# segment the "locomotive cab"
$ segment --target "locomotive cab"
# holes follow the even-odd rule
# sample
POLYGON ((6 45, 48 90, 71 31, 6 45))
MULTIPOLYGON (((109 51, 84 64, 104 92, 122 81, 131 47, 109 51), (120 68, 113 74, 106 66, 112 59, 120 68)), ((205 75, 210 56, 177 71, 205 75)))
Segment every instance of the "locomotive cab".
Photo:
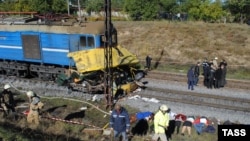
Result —
MULTIPOLYGON (((0 27, 0 73, 6 75, 12 75, 20 77, 32 77, 44 80, 55 81, 60 80, 58 84, 65 85, 73 84, 72 87, 79 87, 79 89, 85 91, 87 85, 87 92, 93 92, 97 89, 98 91, 103 90, 103 83, 102 79, 103 71, 105 68, 104 64, 105 60, 104 52, 105 48, 105 44, 111 46, 112 46, 112 61, 113 65, 112 68, 115 72, 119 68, 128 68, 128 69, 123 69, 123 71, 131 70, 129 69, 140 62, 137 57, 126 49, 118 45, 117 36, 117 31, 112 24, 111 37, 107 42, 104 35, 108 33, 105 30, 105 26, 103 22, 86 22, 79 24, 72 24, 64 25, 52 22, 48 25, 30 19, 24 18, 23 22, 19 21, 17 25, 12 20, 12 24, 8 24, 10 18, 3 18, 0 27)), ((132 76, 127 77, 132 79, 132 76)))

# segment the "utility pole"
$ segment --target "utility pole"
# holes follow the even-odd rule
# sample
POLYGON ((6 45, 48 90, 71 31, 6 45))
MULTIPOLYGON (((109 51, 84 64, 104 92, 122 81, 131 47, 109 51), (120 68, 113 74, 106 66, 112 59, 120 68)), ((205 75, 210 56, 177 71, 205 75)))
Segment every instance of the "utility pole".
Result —
POLYGON ((69 0, 67 0, 67 4, 68 16, 70 15, 70 5, 69 7, 70 3, 69 0))
POLYGON ((105 61, 104 60, 105 68, 104 81, 105 88, 104 93, 106 97, 107 103, 106 109, 111 108, 112 110, 113 104, 113 75, 112 68, 113 64, 112 55, 112 48, 113 44, 112 37, 112 30, 111 15, 111 0, 105 0, 105 6, 104 4, 105 10, 105 47, 104 51, 105 61))
POLYGON ((81 19, 82 15, 81 12, 80 1, 78 0, 78 4, 79 16, 79 21, 82 22, 82 17, 81 19))

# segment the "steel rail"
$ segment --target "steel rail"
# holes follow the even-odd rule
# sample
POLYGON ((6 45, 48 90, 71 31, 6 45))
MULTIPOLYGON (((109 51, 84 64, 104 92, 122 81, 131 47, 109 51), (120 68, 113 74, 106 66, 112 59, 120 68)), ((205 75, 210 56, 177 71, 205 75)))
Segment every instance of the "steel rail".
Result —
MULTIPOLYGON (((187 76, 185 74, 177 73, 164 72, 158 71, 149 71, 147 75, 146 74, 146 78, 150 78, 154 79, 165 80, 181 82, 187 82, 187 76)), ((246 80, 227 79, 226 80, 227 84, 224 86, 230 88, 243 89, 250 90, 250 81, 246 80)), ((203 76, 200 76, 199 79, 199 85, 203 85, 203 76)))

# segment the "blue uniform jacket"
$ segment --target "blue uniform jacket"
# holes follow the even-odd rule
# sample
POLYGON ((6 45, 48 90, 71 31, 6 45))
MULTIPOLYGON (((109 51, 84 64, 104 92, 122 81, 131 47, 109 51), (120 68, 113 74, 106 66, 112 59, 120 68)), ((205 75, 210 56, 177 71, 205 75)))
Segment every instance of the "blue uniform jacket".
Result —
POLYGON ((187 75, 188 81, 194 81, 195 76, 194 75, 194 70, 193 69, 195 68, 191 67, 188 71, 187 75))
POLYGON ((129 115, 127 111, 122 106, 121 111, 119 114, 116 110, 114 110, 112 111, 110 119, 110 127, 114 129, 115 131, 120 132, 126 132, 126 129, 128 129, 129 131, 130 125, 129 115))

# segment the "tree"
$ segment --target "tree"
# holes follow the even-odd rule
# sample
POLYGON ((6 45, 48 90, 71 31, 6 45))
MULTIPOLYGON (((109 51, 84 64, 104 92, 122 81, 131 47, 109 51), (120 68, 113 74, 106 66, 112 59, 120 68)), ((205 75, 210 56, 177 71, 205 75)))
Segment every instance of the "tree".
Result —
POLYGON ((58 13, 66 13, 67 11, 67 4, 66 0, 53 0, 51 8, 52 8, 53 12, 58 13))
POLYGON ((214 22, 221 18, 222 18, 225 13, 225 12, 222 8, 222 3, 218 0, 214 2, 211 2, 211 0, 188 0, 183 3, 183 10, 188 11, 189 18, 196 21, 196 20, 200 20, 208 22, 214 22))
POLYGON ((111 0, 111 8, 114 10, 122 10, 123 6, 125 2, 125 0, 111 0))
POLYGON ((87 1, 86 2, 86 11, 89 13, 93 11, 96 12, 100 12, 104 7, 104 0, 89 0, 87 1))
POLYGON ((205 21, 213 22, 221 18, 222 18, 222 17, 225 13, 222 8, 222 6, 220 2, 219 1, 212 3, 211 3, 208 1, 204 1, 200 7, 201 15, 202 20, 205 21))
POLYGON ((159 4, 161 9, 161 11, 165 11, 171 13, 169 12, 173 13, 176 13, 176 11, 180 12, 177 7, 179 6, 176 1, 177 0, 159 0, 159 4))
POLYGON ((229 10, 235 17, 235 21, 237 22, 241 22, 242 23, 248 19, 250 18, 250 0, 226 0, 225 3, 225 8, 229 10))
POLYGON ((126 0, 124 6, 124 11, 128 13, 132 19, 133 20, 152 20, 157 18, 158 16, 158 12, 160 8, 158 4, 158 0, 149 0, 151 1, 145 0, 126 0))
POLYGON ((49 3, 46 2, 46 0, 29 0, 29 4, 30 8, 31 11, 35 11, 40 13, 44 13, 48 11, 49 7, 49 3))

